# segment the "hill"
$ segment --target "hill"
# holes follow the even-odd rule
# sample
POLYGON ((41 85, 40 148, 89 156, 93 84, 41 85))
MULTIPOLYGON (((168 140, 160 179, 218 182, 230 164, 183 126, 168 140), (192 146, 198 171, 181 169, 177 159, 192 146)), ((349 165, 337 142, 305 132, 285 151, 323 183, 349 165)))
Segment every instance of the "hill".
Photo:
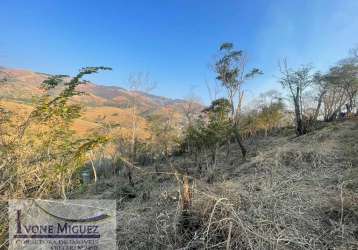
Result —
MULTIPOLYGON (((98 85, 90 82, 79 86, 78 90, 84 92, 84 95, 74 97, 73 101, 82 104, 85 108, 85 112, 83 118, 75 122, 74 126, 77 132, 82 134, 98 127, 98 123, 105 117, 113 122, 121 124, 121 126, 129 126, 128 121, 128 115, 131 99, 135 95, 138 114, 142 119, 150 115, 170 109, 181 117, 184 111, 183 106, 187 103, 184 100, 172 99, 141 92, 132 92, 120 87, 114 86, 108 86, 98 85)), ((2 105, 16 112, 18 110, 11 108, 20 104, 27 108, 23 110, 31 110, 31 105, 34 97, 38 97, 44 93, 40 88, 41 83, 50 75, 42 73, 38 73, 27 70, 0 68, 0 100, 2 100, 2 105)), ((195 108, 199 110, 203 107, 199 104, 195 104, 195 108)), ((177 122, 180 123, 179 119, 177 122)))
MULTIPOLYGON (((38 73, 27 70, 13 69, 9 69, 2 67, 0 69, 0 97, 10 100, 21 101, 27 103, 31 102, 33 96, 39 96, 42 92, 40 88, 39 88, 42 81, 50 75, 42 73, 38 73)), ((88 106, 110 106, 122 108, 128 107, 132 92, 120 87, 99 85, 92 83, 88 83, 80 86, 79 90, 85 92, 86 95, 79 97, 78 101, 87 105, 88 106)), ((181 105, 186 102, 184 100, 174 99, 153 95, 139 91, 135 93, 138 104, 142 111, 152 111, 164 107, 171 108, 179 112, 181 111, 181 105)))
POLYGON ((293 130, 285 130, 275 135, 247 140, 244 144, 249 145, 249 155, 246 161, 241 160, 239 148, 235 147, 229 159, 226 155, 225 148, 221 149, 217 167, 199 174, 191 158, 181 156, 173 158, 171 164, 161 164, 158 168, 162 174, 153 175, 154 166, 150 166, 137 171, 135 175, 136 188, 126 187, 124 177, 100 178, 99 182, 90 186, 88 190, 83 193, 74 194, 74 197, 97 199, 104 198, 118 199, 118 223, 119 245, 132 249, 318 249, 356 249, 358 240, 358 143, 358 120, 349 120, 343 122, 325 123, 317 130, 300 137, 296 137, 293 130), (173 167, 178 168, 187 167, 191 173, 190 187, 192 194, 192 202, 191 207, 184 217, 180 213, 180 193, 182 189, 178 173, 173 176, 173 167))

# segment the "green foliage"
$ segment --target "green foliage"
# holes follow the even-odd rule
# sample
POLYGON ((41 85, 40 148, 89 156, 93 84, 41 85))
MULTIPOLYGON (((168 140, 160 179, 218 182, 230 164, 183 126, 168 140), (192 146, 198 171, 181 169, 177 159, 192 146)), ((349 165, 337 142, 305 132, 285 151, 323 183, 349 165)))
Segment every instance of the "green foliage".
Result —
POLYGON ((230 108, 230 104, 228 100, 224 98, 222 98, 213 101, 210 107, 205 111, 209 119, 203 131, 207 142, 209 143, 209 147, 213 144, 220 144, 229 136, 231 127, 231 122, 229 116, 230 108))
MULTIPOLYGON (((194 124, 187 129, 184 140, 184 144, 191 153, 195 152, 197 153, 203 150, 207 150, 212 152, 212 154, 216 154, 218 147, 227 141, 231 135, 231 131, 232 127, 231 122, 229 116, 230 108, 230 104, 228 100, 224 98, 222 98, 213 101, 209 107, 203 110, 203 116, 197 120, 196 120, 194 124)), ((215 158, 215 155, 212 156, 215 158)))
POLYGON ((44 80, 41 86, 43 89, 49 91, 63 84, 65 88, 56 96, 52 97, 49 92, 40 98, 34 110, 31 114, 30 118, 33 118, 41 122, 46 121, 54 117, 56 117, 67 122, 79 117, 80 116, 81 106, 74 104, 69 104, 68 99, 74 96, 84 94, 76 90, 76 87, 82 84, 86 83, 86 81, 81 81, 82 77, 90 74, 97 73, 101 70, 111 70, 111 68, 105 67, 88 67, 86 68, 82 68, 78 74, 69 81, 65 83, 64 79, 67 75, 58 75, 50 76, 48 79, 44 80))
MULTIPOLYGON (((220 46, 220 52, 221 52, 219 60, 215 64, 215 71, 217 74, 217 78, 222 84, 226 88, 227 88, 230 93, 229 94, 234 96, 238 90, 239 85, 241 85, 244 81, 254 77, 254 76, 262 74, 262 71, 256 68, 252 69, 249 73, 245 73, 245 67, 246 59, 242 50, 234 50, 234 45, 231 43, 225 43, 220 46)), ((230 103, 232 101, 229 99, 230 103)))
MULTIPOLYGON (((1 179, 10 178, 9 185, 3 186, 1 192, 6 192, 13 197, 41 197, 45 196, 66 198, 66 193, 79 182, 73 177, 77 170, 82 167, 87 159, 87 153, 99 146, 104 144, 109 140, 105 136, 93 135, 86 138, 77 138, 71 128, 71 124, 75 118, 80 118, 81 106, 71 103, 71 98, 82 93, 76 90, 77 85, 87 83, 81 80, 82 77, 89 74, 96 73, 100 70, 107 70, 110 68, 102 67, 91 67, 81 69, 79 73, 67 82, 64 80, 65 76, 61 75, 52 76, 45 80, 42 84, 43 89, 47 91, 35 104, 34 110, 30 113, 26 120, 19 127, 19 129, 12 130, 9 136, 9 143, 1 146, 6 148, 5 152, 7 161, 4 163, 8 172, 0 172, 1 179), (50 93, 57 87, 61 89, 60 94, 50 93)), ((9 120, 5 120, 6 116, 2 114, 0 119, 9 127, 9 120)), ((3 140, 5 133, 1 135, 3 140)))
POLYGON ((208 112, 214 114, 218 114, 221 116, 226 115, 230 112, 231 106, 229 101, 225 98, 222 98, 214 100, 208 108, 204 109, 204 112, 208 112))
POLYGON ((220 51, 219 58, 215 64, 214 68, 217 75, 216 79, 220 81, 222 85, 227 91, 227 99, 230 105, 230 116, 231 120, 232 130, 235 135, 236 140, 240 147, 244 159, 246 155, 246 149, 243 144, 242 141, 238 125, 238 118, 240 114, 243 97, 244 93, 241 87, 244 82, 254 77, 254 76, 262 74, 261 70, 255 68, 248 72, 247 74, 245 70, 246 68, 247 59, 245 55, 242 50, 235 50, 232 43, 225 43, 220 46, 219 53, 220 51))
POLYGON ((245 115, 242 116, 240 122, 240 127, 242 128, 242 132, 245 137, 256 136, 262 130, 265 136, 269 133, 274 129, 280 127, 280 123, 283 117, 284 105, 281 98, 275 100, 271 100, 271 102, 262 104, 258 110, 254 110, 245 115))

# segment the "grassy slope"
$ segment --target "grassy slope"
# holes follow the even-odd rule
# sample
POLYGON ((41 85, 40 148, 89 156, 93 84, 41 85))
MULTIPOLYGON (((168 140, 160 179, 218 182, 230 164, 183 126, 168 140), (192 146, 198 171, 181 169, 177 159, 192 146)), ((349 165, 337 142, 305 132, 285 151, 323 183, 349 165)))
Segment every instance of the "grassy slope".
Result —
MULTIPOLYGON (((176 249, 181 247, 223 249, 228 246, 233 249, 353 249, 358 247, 358 120, 324 124, 321 129, 296 139, 293 132, 265 138, 259 138, 246 143, 250 149, 250 155, 246 162, 242 162, 238 148, 234 147, 231 158, 226 159, 224 147, 221 153, 218 166, 214 172, 214 183, 210 184, 206 182, 207 176, 194 175, 192 179, 193 196, 192 209, 188 214, 190 220, 185 220, 180 214, 180 197, 178 193, 180 189, 176 178, 170 174, 153 175, 148 173, 154 171, 153 167, 143 167, 143 171, 137 171, 135 176, 137 183, 134 189, 127 186, 124 177, 102 180, 97 185, 93 185, 85 192, 76 196, 88 198, 115 198, 118 202, 118 238, 120 249, 176 249), (133 193, 134 198, 125 198, 127 193, 133 193)), ((174 166, 192 166, 191 159, 180 157, 174 160, 174 166)), ((166 164, 161 164, 160 170, 169 174, 174 171, 166 164)))

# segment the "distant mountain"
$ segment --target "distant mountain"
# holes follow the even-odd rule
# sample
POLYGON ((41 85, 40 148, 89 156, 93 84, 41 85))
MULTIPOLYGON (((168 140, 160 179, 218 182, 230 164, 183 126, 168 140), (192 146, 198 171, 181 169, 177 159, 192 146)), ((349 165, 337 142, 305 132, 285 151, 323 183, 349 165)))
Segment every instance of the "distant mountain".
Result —
MULTIPOLYGON (((106 106, 120 108, 124 109, 129 107, 132 96, 135 94, 137 104, 141 113, 145 116, 164 108, 169 108, 182 114, 186 100, 172 99, 166 97, 158 96, 142 92, 131 92, 123 88, 115 86, 109 86, 99 85, 92 83, 88 83, 79 86, 78 90, 85 92, 86 94, 73 99, 89 107, 99 107, 106 106)), ((49 75, 44 73, 38 73, 27 70, 11 69, 0 67, 0 98, 28 104, 30 104, 34 96, 40 96, 43 92, 40 88, 42 81, 46 79, 49 75)), ((197 107, 199 110, 202 106, 198 104, 197 107)))

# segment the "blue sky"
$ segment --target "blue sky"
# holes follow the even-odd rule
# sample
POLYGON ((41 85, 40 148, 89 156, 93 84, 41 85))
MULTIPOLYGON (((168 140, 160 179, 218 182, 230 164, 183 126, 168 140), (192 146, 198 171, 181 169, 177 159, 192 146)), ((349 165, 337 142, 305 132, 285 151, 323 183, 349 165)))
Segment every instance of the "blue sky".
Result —
POLYGON ((192 88, 207 104, 209 97, 205 82, 213 82, 214 76, 208 65, 213 62, 213 56, 222 42, 227 41, 233 42, 237 48, 245 50, 249 57, 249 64, 262 70, 264 75, 246 84, 247 95, 249 99, 263 91, 280 87, 277 83, 278 60, 287 57, 289 65, 311 64, 318 70, 325 70, 341 58, 347 56, 349 49, 358 44, 358 0, 253 0, 249 1, 235 0, 178 0, 128 1, 104 0, 100 1, 88 0, 1 0, 0 7, 0 65, 8 67, 29 69, 40 72, 68 74, 74 75, 80 67, 101 65, 113 67, 113 72, 105 72, 91 78, 96 83, 126 87, 129 74, 137 72, 148 72, 158 84, 152 93, 175 98, 182 98, 188 95, 192 88))

